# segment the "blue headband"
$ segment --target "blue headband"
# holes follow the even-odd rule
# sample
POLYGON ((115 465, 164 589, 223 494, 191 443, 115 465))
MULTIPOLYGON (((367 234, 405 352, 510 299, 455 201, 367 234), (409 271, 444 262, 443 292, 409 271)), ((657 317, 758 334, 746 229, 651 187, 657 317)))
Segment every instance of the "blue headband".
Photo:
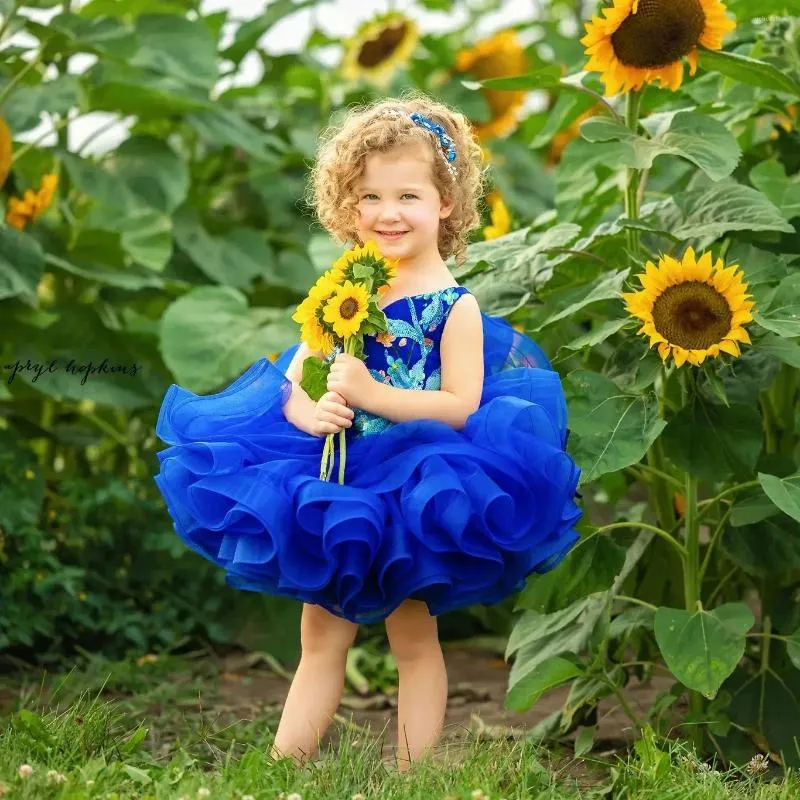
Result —
POLYGON ((453 163, 456 158, 456 149, 452 139, 446 133, 443 127, 419 112, 406 113, 396 109, 385 109, 377 114, 375 118, 385 117, 400 118, 407 118, 419 126, 429 131, 438 141, 441 155, 445 159, 445 164, 453 179, 457 178, 458 172, 453 163))

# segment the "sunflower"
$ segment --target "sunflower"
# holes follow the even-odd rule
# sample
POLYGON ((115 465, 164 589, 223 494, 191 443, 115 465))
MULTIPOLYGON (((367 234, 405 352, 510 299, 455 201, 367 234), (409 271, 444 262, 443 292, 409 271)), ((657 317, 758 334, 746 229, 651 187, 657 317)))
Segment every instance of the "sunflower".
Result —
POLYGON ((323 320, 332 325, 336 335, 344 339, 357 333, 362 322, 368 315, 369 292, 363 284, 346 281, 343 285, 337 288, 335 295, 328 300, 323 311, 323 320))
POLYGON ((622 91, 638 90, 645 84, 658 80, 661 86, 677 91, 683 81, 684 69, 681 59, 686 56, 693 76, 697 67, 697 47, 701 45, 712 50, 720 50, 725 35, 735 28, 735 22, 725 16, 726 6, 719 0, 613 0, 613 5, 603 9, 604 18, 596 15, 585 26, 588 33, 580 40, 590 58, 584 69, 601 73, 607 97, 622 91))
POLYGON ((419 40, 419 28, 410 18, 399 12, 388 12, 379 15, 361 25, 354 36, 345 42, 345 52, 341 65, 342 76, 347 80, 357 80, 361 78, 383 87, 387 85, 393 72, 408 61, 419 40))
POLYGON ((35 221, 51 205, 58 183, 58 176, 54 174, 47 174, 43 177, 40 189, 36 192, 30 189, 26 190, 22 198, 10 197, 6 217, 8 223, 19 230, 23 230, 29 222, 35 221))
POLYGON ((490 209, 491 224, 487 226, 483 229, 484 239, 487 240, 498 238, 510 232, 511 220, 509 212, 500 194, 496 191, 492 191, 487 195, 487 199, 490 209))
MULTIPOLYGON (((477 43, 471 48, 461 50, 457 53, 455 67, 457 71, 469 73, 479 80, 520 75, 529 72, 529 64, 524 50, 514 30, 505 30, 477 43)), ((485 123, 472 123, 478 140, 485 141, 493 137, 505 137, 513 131, 518 125, 517 113, 524 104, 527 94, 524 90, 504 91, 482 87, 481 91, 491 111, 491 120, 485 123)))
POLYGON ((335 344, 333 336, 327 332, 315 315, 308 319, 301 327, 301 341, 306 342, 309 348, 313 352, 321 352, 325 357, 333 351, 335 344))
POLYGON ((345 253, 335 262, 334 267, 343 271, 343 280, 358 281, 363 279, 354 274, 353 267, 356 263, 371 267, 373 271, 371 285, 373 289, 377 287, 378 294, 382 295, 387 289, 390 282, 396 277, 399 266, 398 260, 387 259, 383 256, 374 240, 369 239, 362 245, 356 245, 345 253))
POLYGON ((751 312, 754 304, 747 292, 748 287, 735 264, 726 268, 721 258, 712 268, 712 255, 708 251, 697 261, 693 248, 688 248, 684 254, 682 262, 667 256, 661 257, 658 267, 647 261, 645 274, 638 276, 643 289, 638 292, 622 294, 627 310, 644 323, 639 332, 650 337, 650 346, 658 345, 659 354, 664 362, 671 353, 678 368, 685 362, 698 366, 708 357, 718 357, 722 351, 736 357, 740 356, 739 342, 750 343, 749 335, 742 326, 753 319, 751 312))
POLYGON ((335 291, 343 277, 342 272, 334 268, 321 275, 309 292, 306 298, 301 302, 292 316, 292 320, 300 324, 305 323, 316 316, 321 306, 335 291))

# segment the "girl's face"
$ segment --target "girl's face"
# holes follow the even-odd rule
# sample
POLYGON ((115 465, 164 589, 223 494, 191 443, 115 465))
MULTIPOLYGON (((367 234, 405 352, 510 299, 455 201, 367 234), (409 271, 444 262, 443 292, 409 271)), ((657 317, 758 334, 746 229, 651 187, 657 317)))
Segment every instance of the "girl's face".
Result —
POLYGON ((424 266, 429 260, 442 261, 438 251, 439 222, 452 212, 453 204, 443 202, 431 178, 431 155, 421 144, 413 143, 382 153, 376 153, 367 157, 364 172, 355 186, 359 216, 358 233, 361 243, 373 238, 386 256, 407 265, 424 266))

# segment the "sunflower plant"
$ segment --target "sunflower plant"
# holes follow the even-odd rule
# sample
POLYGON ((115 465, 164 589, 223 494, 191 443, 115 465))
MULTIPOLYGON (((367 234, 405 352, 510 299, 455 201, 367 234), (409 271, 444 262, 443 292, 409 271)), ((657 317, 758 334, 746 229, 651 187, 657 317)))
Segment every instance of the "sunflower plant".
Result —
MULTIPOLYGON (((321 353, 324 357, 311 356, 305 359, 300 384, 312 400, 317 401, 326 393, 331 362, 337 352, 344 352, 364 359, 364 335, 388 332, 387 320, 379 305, 379 301, 392 279, 396 276, 397 262, 384 257, 373 240, 369 240, 362 246, 357 246, 344 253, 317 281, 292 315, 292 319, 301 325, 301 339, 316 353, 321 353)), ((334 459, 334 434, 328 434, 324 445, 320 474, 320 480, 330 480, 334 459)), ((346 458, 346 437, 343 429, 339 434, 340 449, 339 484, 343 483, 346 458)))
POLYGON ((492 142, 496 183, 510 203, 516 229, 472 244, 464 271, 490 312, 506 314, 517 329, 533 332, 562 374, 569 413, 569 449, 596 495, 581 526, 583 539, 554 573, 532 578, 516 600, 517 619, 505 655, 514 656, 506 706, 524 711, 556 683, 572 683, 568 703, 531 734, 559 738, 592 717, 601 699, 618 697, 636 730, 651 724, 669 736, 675 720, 662 718, 683 696, 689 700, 681 721, 698 752, 738 763, 762 747, 777 764, 800 765, 798 726, 781 720, 800 716, 800 552, 797 535, 800 512, 800 290, 798 249, 800 134, 789 112, 800 97, 800 35, 786 20, 758 21, 760 4, 717 0, 607 0, 587 23, 582 48, 552 45, 564 78, 545 68, 490 87, 509 95, 520 89, 558 89, 558 100, 548 111, 531 114, 511 141, 553 157, 552 208, 528 219, 518 198, 537 173, 510 143, 492 142), (626 706, 624 686, 657 670, 674 680, 645 714, 626 706), (746 18, 737 37, 732 11, 746 18))

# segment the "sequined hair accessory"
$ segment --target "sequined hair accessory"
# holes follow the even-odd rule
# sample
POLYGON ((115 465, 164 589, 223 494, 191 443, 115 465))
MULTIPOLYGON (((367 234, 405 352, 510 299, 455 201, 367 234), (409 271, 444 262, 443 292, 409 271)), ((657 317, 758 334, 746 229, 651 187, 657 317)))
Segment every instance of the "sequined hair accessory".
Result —
POLYGON ((427 130, 437 139, 440 152, 453 179, 457 179, 458 171, 452 162, 456 160, 456 149, 452 139, 446 133, 443 127, 428 117, 418 112, 407 113, 397 109, 388 108, 376 113, 375 118, 389 117, 394 118, 407 118, 419 126, 427 130))

